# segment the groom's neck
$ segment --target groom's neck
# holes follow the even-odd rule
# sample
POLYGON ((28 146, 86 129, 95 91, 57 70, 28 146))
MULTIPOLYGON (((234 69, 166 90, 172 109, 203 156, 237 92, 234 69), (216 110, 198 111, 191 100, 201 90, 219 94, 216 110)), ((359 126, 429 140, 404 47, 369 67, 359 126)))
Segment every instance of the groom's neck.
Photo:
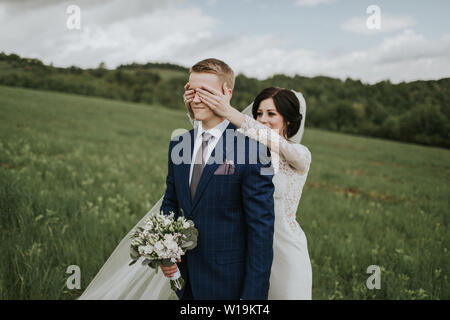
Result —
POLYGON ((209 119, 202 120, 202 127, 204 130, 208 130, 213 128, 223 121, 226 118, 220 117, 213 117, 209 119))

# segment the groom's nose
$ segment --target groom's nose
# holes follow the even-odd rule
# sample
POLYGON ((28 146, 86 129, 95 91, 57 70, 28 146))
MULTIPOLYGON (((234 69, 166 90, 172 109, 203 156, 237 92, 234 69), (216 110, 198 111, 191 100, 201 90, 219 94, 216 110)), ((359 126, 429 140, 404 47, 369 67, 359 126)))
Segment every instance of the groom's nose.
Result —
POLYGON ((199 97, 199 95, 196 91, 194 97, 193 102, 197 104, 201 103, 201 101, 199 97))

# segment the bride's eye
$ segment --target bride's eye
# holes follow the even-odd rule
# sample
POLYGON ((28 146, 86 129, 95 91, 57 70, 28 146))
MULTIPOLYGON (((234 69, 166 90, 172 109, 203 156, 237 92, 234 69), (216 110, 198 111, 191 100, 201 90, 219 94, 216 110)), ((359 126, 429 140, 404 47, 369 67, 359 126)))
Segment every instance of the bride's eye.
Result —
POLYGON ((257 116, 260 117, 262 116, 262 113, 258 112, 260 113, 257 113, 257 116))

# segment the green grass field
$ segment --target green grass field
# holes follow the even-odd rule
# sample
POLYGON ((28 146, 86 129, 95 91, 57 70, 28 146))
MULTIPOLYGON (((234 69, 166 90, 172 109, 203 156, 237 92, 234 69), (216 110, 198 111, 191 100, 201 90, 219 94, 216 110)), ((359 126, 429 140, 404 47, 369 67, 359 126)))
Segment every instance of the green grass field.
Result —
MULTIPOLYGON (((0 248, 2 260, 0 267, 0 299, 73 299, 79 296, 125 234, 148 211, 164 192, 167 169, 167 150, 172 130, 179 128, 191 129, 184 112, 159 107, 57 93, 5 87, 0 87, 0 248), (80 265, 82 290, 69 290, 66 286, 68 265, 80 265)), ((449 202, 450 150, 433 148, 321 131, 307 128, 302 141, 312 152, 312 163, 297 214, 297 218, 307 237, 313 272, 313 299, 449 299, 449 202), (381 270, 381 289, 369 290, 366 286, 369 265, 378 265, 381 270)))

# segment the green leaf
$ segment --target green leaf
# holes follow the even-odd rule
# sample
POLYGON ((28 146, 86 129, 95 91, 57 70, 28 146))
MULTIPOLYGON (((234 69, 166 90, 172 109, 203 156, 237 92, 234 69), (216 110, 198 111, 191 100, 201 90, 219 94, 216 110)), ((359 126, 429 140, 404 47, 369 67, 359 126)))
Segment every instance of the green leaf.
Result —
POLYGON ((170 259, 163 259, 161 263, 162 265, 166 267, 169 267, 175 264, 173 262, 172 263, 170 259))
POLYGON ((133 247, 131 247, 130 250, 130 257, 133 259, 138 259, 140 256, 137 250, 133 247))
POLYGON ((186 246, 186 250, 190 250, 194 249, 197 245, 197 241, 193 242, 191 246, 187 247, 186 246))
POLYGON ((192 246, 193 242, 194 241, 188 241, 184 242, 181 246, 182 248, 186 248, 192 246))
MULTIPOLYGON (((177 289, 175 284, 175 280, 170 280, 171 289, 176 292, 177 291, 179 290, 177 289)), ((177 280, 179 281, 181 287, 180 291, 184 287, 185 283, 184 279, 181 277, 180 276, 177 280)))
POLYGON ((134 260, 130 262, 129 265, 130 266, 136 263, 137 261, 138 260, 134 260))
POLYGON ((153 260, 149 263, 149 267, 151 267, 151 268, 156 270, 156 274, 157 273, 159 269, 160 261, 158 260, 153 260))

